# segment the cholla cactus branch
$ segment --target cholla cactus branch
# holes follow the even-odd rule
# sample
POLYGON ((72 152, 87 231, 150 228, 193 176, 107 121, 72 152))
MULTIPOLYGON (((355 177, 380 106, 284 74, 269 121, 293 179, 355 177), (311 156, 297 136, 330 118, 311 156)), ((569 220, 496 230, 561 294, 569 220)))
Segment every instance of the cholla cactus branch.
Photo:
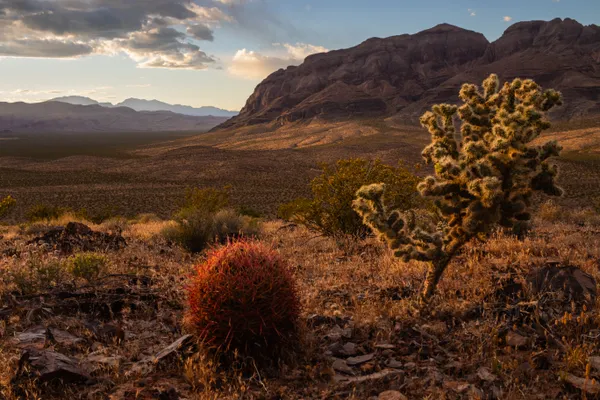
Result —
POLYGON ((557 167, 548 163, 548 158, 559 155, 561 148, 556 142, 549 142, 541 146, 530 146, 531 142, 550 126, 544 118, 544 113, 562 102, 560 93, 553 90, 543 91, 534 81, 517 79, 501 87, 497 75, 490 75, 483 83, 481 89, 471 84, 465 84, 460 91, 461 106, 444 104, 436 105, 421 117, 421 124, 431 133, 432 141, 423 151, 422 155, 426 162, 434 165, 435 175, 425 178, 417 187, 422 196, 433 197, 445 221, 441 229, 430 232, 413 225, 411 214, 385 210, 384 201, 385 186, 377 184, 364 187, 358 191, 354 207, 368 225, 404 260, 416 260, 429 262, 430 266, 427 274, 423 296, 430 297, 450 260, 463 245, 474 237, 481 237, 498 225, 511 229, 518 235, 526 231, 531 215, 527 212, 533 191, 541 191, 549 195, 560 196, 563 190, 556 186, 557 167), (461 122, 458 134, 455 124, 457 114, 461 122))

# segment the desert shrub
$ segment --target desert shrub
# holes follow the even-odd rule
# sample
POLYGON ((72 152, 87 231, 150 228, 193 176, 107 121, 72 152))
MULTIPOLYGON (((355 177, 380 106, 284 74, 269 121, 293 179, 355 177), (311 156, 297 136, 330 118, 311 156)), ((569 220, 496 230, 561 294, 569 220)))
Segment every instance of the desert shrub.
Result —
POLYGON ((56 206, 44 204, 36 204, 29 209, 26 214, 27 219, 31 222, 48 221, 55 220, 59 218, 67 212, 68 210, 64 208, 56 206))
POLYGON ((89 282, 96 280, 101 274, 105 272, 108 265, 108 260, 105 256, 95 253, 79 253, 69 258, 69 270, 74 277, 84 279, 89 282))
POLYGON ((550 222, 556 222, 561 219, 565 212, 560 206, 551 200, 549 200, 540 205, 538 212, 538 217, 545 221, 550 222))
POLYGON ((262 218, 263 216, 261 212, 249 206, 243 205, 238 208, 238 213, 243 216, 246 216, 254 218, 262 218))
POLYGON ((384 202, 386 185, 376 184, 361 188, 354 203, 355 209, 381 238, 385 239, 398 257, 408 260, 417 260, 429 263, 423 294, 425 300, 433 294, 437 284, 449 263, 465 243, 476 237, 482 239, 498 225, 521 235, 528 229, 531 216, 528 210, 533 192, 537 190, 557 197, 563 191, 555 185, 557 167, 547 162, 549 158, 558 155, 561 149, 554 140, 539 146, 528 145, 551 125, 544 119, 544 113, 561 103, 561 94, 553 90, 543 91, 534 81, 517 79, 500 87, 498 76, 492 75, 483 82, 483 90, 472 84, 464 84, 459 94, 463 104, 459 107, 447 104, 436 105, 421 117, 421 124, 431 132, 432 142, 423 152, 424 161, 434 164, 435 176, 429 176, 417 187, 423 196, 433 197, 445 221, 438 229, 427 230, 415 226, 413 214, 390 210, 384 202), (460 135, 456 134, 455 119, 457 112, 460 119, 460 135))
POLYGON ((8 280, 18 291, 25 295, 33 294, 52 289, 66 280, 67 270, 65 263, 58 259, 44 259, 39 256, 34 254, 21 266, 16 266, 8 271, 8 280))
POLYGON ((365 185, 376 183, 382 183, 386 185, 388 195, 386 201, 388 207, 404 210, 419 206, 418 193, 416 189, 418 178, 402 165, 396 167, 384 164, 379 160, 372 161, 359 158, 340 160, 333 165, 321 164, 321 174, 312 180, 310 186, 312 193, 312 199, 302 198, 281 206, 279 210, 279 216, 284 219, 299 223, 326 236, 333 236, 341 234, 364 236, 369 232, 369 228, 364 224, 362 219, 351 206, 358 189, 365 185))
POLYGON ((228 240, 240 237, 251 237, 257 235, 259 228, 257 220, 240 214, 232 209, 228 208, 229 202, 228 189, 203 188, 205 189, 192 189, 187 192, 185 204, 174 216, 176 224, 167 226, 163 229, 162 234, 166 239, 177 243, 189 251, 194 252, 201 252, 208 246, 215 243, 224 243, 228 240))
POLYGON ((300 310, 300 303, 296 286, 290 269, 276 251, 258 242, 252 241, 238 241, 210 252, 204 262, 197 266, 188 287, 188 308, 185 319, 186 325, 194 331, 207 348, 229 351, 237 350, 245 354, 260 353, 264 355, 273 354, 295 337, 300 310))
POLYGON ((78 219, 92 222, 94 224, 99 225, 111 219, 118 218, 118 212, 116 207, 109 205, 104 206, 91 211, 85 208, 82 208, 74 212, 73 215, 78 219))
POLYGON ((166 239, 177 243, 186 249, 191 252, 199 252, 204 250, 207 246, 217 243, 224 243, 228 240, 243 237, 253 237, 257 235, 259 230, 258 222, 250 217, 241 216, 231 209, 220 210, 215 213, 209 213, 203 210, 198 210, 190 208, 184 208, 175 217, 176 225, 171 225, 164 228, 163 235, 166 239))
POLYGON ((207 188, 193 188, 187 190, 185 198, 185 204, 182 210, 189 209, 202 211, 208 213, 214 213, 230 206, 230 200, 229 187, 225 187, 220 189, 209 187, 207 188))
POLYGON ((16 203, 16 201, 11 196, 7 196, 7 197, 0 199, 0 218, 7 214, 10 209, 13 208, 16 203))

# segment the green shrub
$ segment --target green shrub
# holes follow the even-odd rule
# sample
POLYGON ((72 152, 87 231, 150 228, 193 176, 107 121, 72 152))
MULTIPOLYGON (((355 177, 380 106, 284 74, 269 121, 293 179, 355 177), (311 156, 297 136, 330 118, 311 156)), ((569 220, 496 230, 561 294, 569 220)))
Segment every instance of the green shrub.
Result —
POLYGON ((438 229, 422 229, 414 223, 414 214, 393 211, 383 203, 388 188, 380 183, 360 188, 354 207, 368 225, 386 241, 399 258, 428 262, 429 266, 423 292, 424 300, 432 296, 441 277, 450 262, 465 244, 473 238, 485 239, 486 235, 498 226, 511 230, 520 236, 528 229, 531 216, 528 210, 534 190, 558 197, 563 191, 554 184, 558 169, 547 161, 558 154, 562 148, 553 140, 538 147, 529 144, 551 125, 544 119, 544 113, 561 103, 561 94, 553 90, 543 91, 534 81, 517 79, 500 87, 498 76, 492 75, 484 81, 481 89, 471 84, 464 84, 459 94, 463 104, 459 107, 447 104, 436 105, 421 117, 421 124, 428 129, 432 137, 432 143, 425 148, 422 155, 427 162, 434 165, 435 175, 427 177, 418 187, 423 196, 433 197, 445 221, 438 229), (460 134, 456 134, 455 119, 457 112, 461 122, 460 134))
POLYGON ((101 274, 105 272, 108 265, 108 259, 103 255, 95 253, 79 253, 69 258, 69 267, 70 271, 74 277, 84 279, 89 282, 92 282, 98 278, 101 274))
POLYGON ((312 199, 302 198, 279 207, 279 216, 284 219, 299 223, 326 236, 334 236, 340 234, 345 234, 363 237, 369 232, 369 228, 363 223, 362 218, 352 209, 352 203, 358 189, 365 185, 376 183, 384 183, 388 189, 387 206, 404 210, 420 206, 422 200, 418 198, 418 193, 416 189, 418 178, 402 165, 396 167, 384 164, 379 160, 371 161, 359 158, 340 160, 333 165, 321 164, 321 174, 311 181, 310 187, 313 195, 312 199))
POLYGON ((31 222, 48 221, 54 220, 59 218, 67 212, 68 210, 64 208, 56 206, 44 204, 36 204, 29 209, 26 214, 27 219, 31 222))
POLYGON ((93 211, 90 211, 85 208, 80 209, 74 213, 75 217, 83 220, 91 222, 94 224, 99 225, 111 219, 118 218, 118 213, 117 208, 113 206, 107 205, 93 211))

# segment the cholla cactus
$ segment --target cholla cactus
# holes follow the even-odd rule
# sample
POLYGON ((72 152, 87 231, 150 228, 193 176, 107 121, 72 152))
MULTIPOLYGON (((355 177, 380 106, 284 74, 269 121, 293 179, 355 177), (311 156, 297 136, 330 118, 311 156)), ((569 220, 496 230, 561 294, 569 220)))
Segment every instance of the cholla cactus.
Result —
POLYGON ((0 200, 0 218, 4 216, 15 204, 17 202, 10 196, 8 196, 0 200))
POLYGON ((428 299, 434 292, 437 284, 450 261, 465 243, 475 237, 484 237, 495 225, 510 228, 518 235, 526 231, 531 216, 527 211, 533 191, 541 191, 557 197, 563 193, 555 184, 557 167, 548 163, 548 158, 559 154, 561 148, 554 140, 538 147, 528 145, 550 126, 544 118, 544 113, 562 102, 560 93, 553 90, 543 91, 534 81, 517 79, 500 87, 497 75, 492 75, 483 82, 482 91, 474 84, 464 84, 460 92, 460 99, 465 103, 459 107, 447 104, 436 105, 421 117, 421 124, 431 132, 432 143, 424 149, 422 155, 426 162, 434 165, 436 175, 428 177, 417 186, 421 195, 434 197, 445 223, 436 231, 430 232, 416 226, 413 214, 386 210, 383 201, 385 187, 381 184, 366 186, 359 190, 353 206, 369 226, 395 250, 395 255, 406 260, 429 261, 429 266, 422 296, 428 299), (461 121, 460 135, 456 134, 455 117, 457 113, 461 121))

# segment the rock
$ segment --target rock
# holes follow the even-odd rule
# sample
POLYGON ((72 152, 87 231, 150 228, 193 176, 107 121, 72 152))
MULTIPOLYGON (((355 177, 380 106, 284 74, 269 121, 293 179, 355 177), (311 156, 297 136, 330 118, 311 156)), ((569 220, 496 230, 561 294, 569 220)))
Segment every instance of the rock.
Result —
POLYGON ((341 372, 347 374, 353 374, 353 369, 349 366, 348 365, 346 361, 341 359, 335 359, 333 363, 332 368, 336 371, 341 372))
POLYGON ((158 364, 164 362, 178 354, 182 353, 189 349, 193 344, 193 336, 188 334, 183 336, 164 349, 158 353, 153 357, 153 363, 158 364))
POLYGON ((65 383, 80 383, 88 381, 90 377, 87 371, 78 364, 80 364, 78 360, 67 356, 63 354, 48 350, 37 351, 35 350, 29 350, 24 353, 19 362, 19 370, 22 371, 24 365, 29 364, 31 369, 40 381, 47 382, 56 380, 65 383))
POLYGON ((569 18, 562 20, 520 22, 509 27, 499 39, 490 44, 482 34, 445 24, 410 35, 402 35, 385 38, 371 38, 352 48, 311 55, 300 65, 275 72, 258 85, 239 115, 220 125, 221 130, 263 123, 276 123, 281 125, 299 120, 389 116, 395 115, 403 121, 413 119, 434 103, 455 103, 458 91, 463 82, 479 83, 493 71, 503 78, 522 76, 533 79, 544 86, 560 90, 565 97, 564 106, 555 112, 561 118, 567 119, 588 113, 599 113, 600 100, 595 96, 599 89, 600 72, 597 68, 600 43, 600 27, 593 25, 585 26, 569 18), (574 74, 578 77, 576 81, 570 78, 574 74))
POLYGON ((386 366, 390 368, 396 368, 398 369, 403 367, 403 363, 393 358, 391 358, 386 362, 386 366))
POLYGON ((348 364, 353 366, 363 364, 370 361, 374 358, 375 354, 376 353, 371 353, 365 355, 353 357, 348 358, 346 361, 348 364))
POLYGON ((567 374, 565 381, 569 383, 583 392, 590 395, 595 395, 600 394, 600 384, 594 380, 582 378, 575 376, 571 374, 567 374))
POLYGON ((351 342, 347 342, 342 348, 344 354, 348 356, 353 356, 357 354, 357 346, 356 344, 351 342))
POLYGON ((77 222, 70 222, 64 227, 52 229, 42 236, 33 239, 26 244, 32 245, 45 246, 50 250, 56 250, 64 254, 72 253, 74 250, 89 251, 102 251, 111 250, 115 251, 124 248, 127 244, 124 238, 119 234, 109 234, 94 231, 85 225, 77 222))
POLYGON ((90 354, 82 361, 82 365, 85 365, 87 370, 93 373, 104 368, 118 368, 123 358, 119 356, 107 356, 100 354, 90 354))
POLYGON ((12 342, 18 347, 22 349, 29 348, 34 348, 39 350, 44 349, 47 338, 46 334, 47 332, 47 328, 43 326, 36 326, 31 328, 26 331, 16 335, 12 342))
POLYGON ((376 343, 375 348, 379 349, 388 350, 395 349, 396 347, 396 346, 392 344, 388 344, 382 343, 381 344, 377 344, 376 343))
POLYGON ((480 367, 477 372, 477 376, 482 380, 488 382, 492 382, 496 380, 497 378, 495 375, 490 372, 488 368, 484 367, 480 367))
POLYGON ((386 378, 403 374, 402 372, 397 370, 391 369, 384 369, 384 370, 368 375, 352 377, 337 375, 334 378, 335 381, 342 384, 354 384, 373 381, 377 381, 382 380, 386 378))
POLYGON ((325 335, 325 338, 331 341, 339 341, 342 337, 342 335, 344 331, 339 325, 335 325, 330 332, 325 335))
POLYGON ((589 309, 594 306, 597 296, 597 287, 595 279, 590 275, 576 267, 570 266, 559 266, 554 263, 546 266, 531 274, 528 279, 534 293, 539 295, 550 296, 554 299, 562 301, 564 305, 570 307, 572 302, 579 306, 585 305, 589 309))
POLYGON ((591 367, 595 369, 600 371, 600 357, 596 356, 591 356, 593 357, 589 357, 589 362, 591 365, 591 367))
POLYGON ((99 324, 95 322, 87 322, 86 326, 94 335, 97 340, 104 343, 111 344, 118 344, 122 343, 125 339, 125 334, 124 330, 120 327, 116 325, 108 323, 106 324, 99 324))
POLYGON ((408 362, 404 364, 404 368, 411 370, 414 370, 416 367, 416 363, 412 362, 408 362))
POLYGON ((67 348, 71 348, 81 344, 86 343, 84 339, 77 337, 73 335, 68 332, 60 330, 53 328, 48 328, 48 334, 49 338, 54 342, 62 346, 67 348))
POLYGON ((158 397, 158 400, 179 400, 180 396, 176 388, 172 387, 165 391, 161 392, 158 397))
POLYGON ((379 394, 378 399, 379 400, 409 400, 406 396, 399 392, 394 390, 389 390, 379 394))
POLYGON ((468 390, 469 390, 471 386, 472 385, 467 382, 463 381, 444 381, 442 386, 446 389, 448 389, 460 394, 460 393, 464 393, 468 390))
POLYGON ((506 336, 506 344, 509 346, 518 348, 522 348, 526 346, 528 342, 528 339, 520 334, 513 331, 509 331, 506 336))

